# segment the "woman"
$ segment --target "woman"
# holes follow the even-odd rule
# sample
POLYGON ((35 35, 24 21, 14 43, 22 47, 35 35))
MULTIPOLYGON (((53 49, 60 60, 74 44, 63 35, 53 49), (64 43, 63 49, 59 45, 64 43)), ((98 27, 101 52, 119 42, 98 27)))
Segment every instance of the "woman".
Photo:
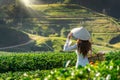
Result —
POLYGON ((85 28, 81 27, 80 28, 76 28, 72 29, 70 33, 68 34, 66 42, 64 46, 64 50, 63 48, 64 51, 69 51, 75 49, 76 49, 77 58, 76 67, 76 68, 80 66, 85 66, 89 63, 87 55, 89 52, 90 50, 91 52, 91 44, 89 40, 90 38, 90 34, 89 33, 85 28), (72 36, 76 38, 77 38, 77 43, 71 46, 70 44, 71 44, 70 38, 71 40, 72 36))

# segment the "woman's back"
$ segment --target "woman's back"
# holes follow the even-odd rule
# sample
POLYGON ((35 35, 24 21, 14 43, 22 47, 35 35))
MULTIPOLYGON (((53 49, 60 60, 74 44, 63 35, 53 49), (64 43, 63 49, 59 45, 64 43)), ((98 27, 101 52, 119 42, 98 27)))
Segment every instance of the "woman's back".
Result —
POLYGON ((80 28, 76 28, 72 30, 71 31, 68 35, 67 38, 66 42, 64 46, 64 51, 68 51, 74 49, 76 49, 77 58, 76 67, 80 66, 84 66, 89 63, 87 55, 91 49, 91 43, 89 42, 90 36, 89 32, 84 28, 82 27, 80 28), (70 43, 71 45, 71 41, 70 40, 73 35, 77 40, 77 43, 71 46, 70 43))
POLYGON ((76 67, 80 66, 78 65, 85 66, 89 63, 88 58, 87 56, 84 57, 82 53, 79 53, 76 49, 77 58, 76 67))

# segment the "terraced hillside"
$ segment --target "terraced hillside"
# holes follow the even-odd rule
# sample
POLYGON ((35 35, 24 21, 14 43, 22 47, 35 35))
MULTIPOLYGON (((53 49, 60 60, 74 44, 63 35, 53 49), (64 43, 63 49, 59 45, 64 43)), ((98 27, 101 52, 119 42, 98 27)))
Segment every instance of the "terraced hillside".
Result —
POLYGON ((39 27, 43 30, 45 30, 49 29, 49 30, 48 34, 49 33, 54 31, 60 35, 60 33, 61 29, 66 28, 68 30, 74 27, 78 27, 83 26, 89 29, 89 31, 95 32, 99 33, 98 32, 102 33, 111 32, 118 32, 119 30, 119 28, 117 24, 113 19, 114 18, 98 13, 84 7, 76 5, 66 5, 50 4, 52 5, 47 6, 49 5, 32 5, 28 8, 29 12, 30 12, 31 10, 32 14, 30 13, 31 17, 32 18, 27 18, 27 19, 25 18, 23 19, 26 26, 29 25, 25 22, 30 21, 32 26, 35 25, 33 26, 39 27))
MULTIPOLYGON (((41 5, 30 5, 30 6, 26 8, 28 12, 30 17, 29 18, 23 17, 20 18, 20 21, 18 24, 18 26, 14 26, 20 29, 18 30, 24 31, 30 34, 34 34, 34 36, 29 35, 32 39, 36 41, 35 43, 37 47, 37 48, 33 46, 32 48, 32 51, 40 50, 41 51, 61 51, 63 46, 68 32, 73 28, 82 26, 87 28, 91 34, 92 38, 91 40, 94 45, 96 46, 93 46, 99 50, 112 50, 118 48, 119 48, 120 40, 120 33, 119 35, 120 28, 118 24, 115 20, 115 19, 109 16, 99 13, 96 12, 92 10, 79 5, 69 4, 52 4, 46 5, 48 4, 45 4, 41 5)), ((19 19, 15 19, 18 20, 19 20, 19 19)), ((29 48, 30 49, 31 51, 31 48, 29 48)))
POLYGON ((119 35, 120 28, 118 24, 115 20, 115 19, 109 16, 99 13, 96 12, 82 6, 71 4, 72 5, 60 4, 51 4, 47 5, 43 4, 45 5, 32 5, 28 7, 29 15, 32 17, 28 18, 23 18, 23 25, 24 27, 20 28, 23 30, 30 33, 35 34, 42 36, 49 37, 66 37, 68 32, 73 28, 82 26, 87 28, 92 35, 92 41, 93 43, 101 46, 114 47, 119 46, 118 44, 120 40, 119 35), (117 39, 114 39, 115 38, 117 39))

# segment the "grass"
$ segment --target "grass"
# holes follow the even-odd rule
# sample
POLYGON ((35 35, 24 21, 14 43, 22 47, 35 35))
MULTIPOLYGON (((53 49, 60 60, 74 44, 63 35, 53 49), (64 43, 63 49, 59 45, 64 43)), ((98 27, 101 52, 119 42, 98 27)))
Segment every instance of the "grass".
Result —
POLYGON ((37 44, 43 43, 48 39, 45 37, 36 35, 30 34, 28 32, 29 37, 34 40, 35 40, 37 44))
POLYGON ((112 30, 110 26, 114 26, 110 24, 114 24, 112 20, 111 21, 111 17, 108 17, 106 16, 91 10, 82 6, 71 4, 72 5, 60 4, 50 4, 49 6, 44 4, 45 5, 31 5, 31 8, 36 11, 39 15, 42 14, 43 14, 42 17, 45 17, 45 20, 40 20, 39 24, 40 23, 42 23, 41 27, 43 27, 45 25, 49 26, 47 27, 51 26, 55 26, 59 25, 62 29, 63 26, 59 24, 68 25, 69 25, 68 28, 71 28, 77 26, 85 26, 90 29, 91 27, 92 29, 92 31, 95 32, 106 32, 106 30, 106 29, 110 29, 108 30, 107 31, 108 32, 116 32, 116 28, 114 27, 112 27, 112 30), (109 28, 106 28, 107 26, 109 28), (64 19, 64 23, 63 21, 64 19), (97 27, 97 31, 96 29, 97 27), (99 31, 100 30, 102 31, 99 31))
MULTIPOLYGON (((37 21, 32 21, 35 23, 33 24, 38 24, 43 23, 39 26, 44 27, 45 24, 48 28, 52 28, 57 26, 58 25, 60 26, 59 31, 57 31, 59 35, 59 32, 63 26, 67 28, 65 29, 70 29, 76 26, 76 27, 80 26, 84 26, 88 28, 90 31, 92 28, 92 32, 106 32, 106 31, 107 28, 108 29, 110 30, 107 30, 107 32, 116 32, 117 30, 116 31, 116 26, 114 27, 112 27, 114 23, 113 19, 112 18, 107 16, 100 13, 98 13, 82 6, 72 4, 68 5, 64 4, 50 4, 49 6, 46 4, 42 4, 44 5, 31 5, 31 8, 42 17, 45 19, 39 18, 38 17, 37 19, 38 15, 36 16, 37 21), (97 31, 96 29, 97 27, 97 31), (67 25, 69 26, 66 26, 67 25)), ((56 28, 53 29, 56 30, 56 28)), ((34 15, 34 12, 33 13, 34 15)))
MULTIPOLYGON (((119 43, 113 44, 111 44, 109 43, 112 38, 115 37, 120 34, 120 33, 92 33, 92 44, 93 42, 92 46, 93 44, 93 48, 95 51, 93 52, 106 51, 113 51, 111 50, 115 51, 113 50, 118 50, 119 47, 120 49, 119 43)), ((65 44, 66 38, 62 37, 45 37, 37 35, 28 34, 30 38, 36 41, 36 45, 39 46, 44 44, 43 48, 51 48, 55 50, 56 51, 62 51, 63 49, 63 45, 65 44), (49 44, 48 42, 49 40, 49 44)), ((74 44, 75 42, 75 40, 71 40, 73 41, 74 44)))
MULTIPOLYGON (((93 45, 93 49, 98 52, 99 51, 108 51, 117 50, 115 49, 119 47, 119 44, 117 47, 117 43, 115 47, 115 45, 113 46, 108 44, 110 43, 104 43, 107 42, 111 39, 108 38, 106 41, 106 39, 108 36, 109 35, 112 34, 112 33, 109 34, 108 32, 108 35, 105 34, 105 33, 94 33, 97 35, 100 35, 95 38, 96 37, 92 37, 92 41, 94 44, 93 45), (103 37, 104 34, 106 35, 105 36, 107 37, 104 39, 103 40, 104 35, 103 37), (101 38, 100 36, 101 34, 101 38), (97 40, 98 39, 100 40, 97 40)), ((35 39, 33 40, 36 40, 37 44, 40 45, 44 43, 48 44, 48 46, 49 46, 55 50, 55 51, 58 50, 60 50, 60 52, 63 48, 64 43, 65 45, 66 38, 61 38, 63 37, 59 38, 61 37, 45 37, 34 35, 33 39, 34 37, 35 39), (51 41, 52 43, 52 47, 51 45, 47 43, 47 41, 51 41), (58 49, 56 48, 58 47, 60 48, 58 49), (62 46, 60 47, 58 46, 62 46), (60 41, 62 42, 59 42, 60 41)), ((113 33, 114 35, 118 35, 116 34, 118 33, 114 34, 116 33, 113 33)), ((73 42, 74 43, 75 43, 74 39, 73 42)))
POLYGON ((93 49, 93 53, 103 52, 107 52, 114 51, 117 49, 109 47, 98 45, 92 45, 93 49))
POLYGON ((46 15, 50 17, 64 17, 62 16, 67 17, 80 17, 81 15, 84 16, 82 15, 86 16, 85 15, 89 16, 93 15, 91 16, 96 16, 94 14, 90 13, 92 11, 81 6, 72 4, 70 5, 65 6, 67 5, 65 4, 50 4, 50 6, 43 4, 45 5, 32 5, 31 8, 39 12, 41 12, 46 15))
MULTIPOLYGON (((43 50, 48 51, 52 51, 50 50, 55 51, 62 51, 63 49, 63 45, 65 44, 66 38, 58 37, 45 37, 37 35, 32 35, 34 34, 25 33, 28 34, 30 38, 34 40, 34 42, 30 44, 23 46, 10 49, 6 49, 6 51, 13 51, 11 52, 16 51, 18 52, 23 51, 27 52, 30 51, 35 51, 33 50, 40 51, 45 51, 43 50)), ((94 33, 92 37, 93 47, 94 51, 92 52, 107 51, 118 50, 120 48, 119 45, 120 45, 119 43, 113 44, 109 44, 109 42, 113 36, 113 35, 116 36, 120 33, 112 33, 114 34, 110 33, 105 34, 107 33, 94 33)), ((73 42, 75 43, 74 39, 73 42)))
MULTIPOLYGON (((92 39, 93 43, 98 44, 104 45, 109 44, 113 45, 110 43, 115 41, 113 39, 115 38, 119 38, 119 34, 120 33, 93 33, 92 35, 92 39)), ((119 41, 119 39, 118 39, 118 43, 119 41)), ((117 45, 117 42, 116 43, 117 45)))

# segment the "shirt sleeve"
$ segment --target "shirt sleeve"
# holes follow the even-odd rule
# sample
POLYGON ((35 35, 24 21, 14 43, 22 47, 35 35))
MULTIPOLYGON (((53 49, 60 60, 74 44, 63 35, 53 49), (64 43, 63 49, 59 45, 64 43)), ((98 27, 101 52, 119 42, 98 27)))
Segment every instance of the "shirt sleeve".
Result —
POLYGON ((63 49, 63 51, 69 51, 77 48, 77 44, 71 45, 72 42, 71 41, 70 39, 67 39, 63 49), (71 45, 71 46, 70 45, 71 45))

